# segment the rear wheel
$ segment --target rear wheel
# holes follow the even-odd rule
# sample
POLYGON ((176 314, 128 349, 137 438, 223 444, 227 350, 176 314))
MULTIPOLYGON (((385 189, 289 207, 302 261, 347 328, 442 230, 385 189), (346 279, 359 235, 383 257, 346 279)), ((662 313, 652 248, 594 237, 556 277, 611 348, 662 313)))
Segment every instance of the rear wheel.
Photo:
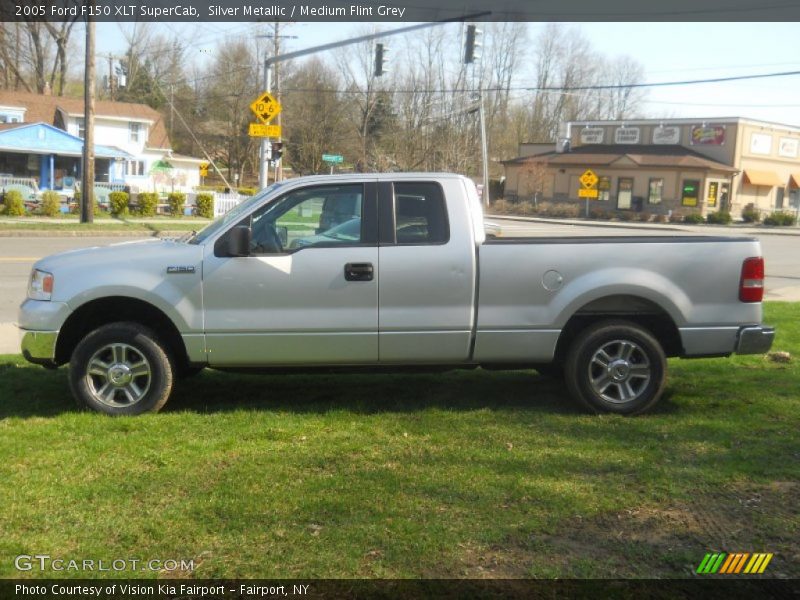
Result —
POLYGON ((173 384, 173 368, 164 346, 151 330, 136 323, 120 322, 103 326, 88 334, 75 348, 70 361, 70 384, 74 395, 80 404, 97 411, 112 415, 132 415, 160 410, 168 399, 173 384))
POLYGON ((649 331, 631 322, 625 321, 605 321, 596 324, 579 333, 568 352, 565 367, 566 382, 572 397, 594 413, 640 414, 653 407, 662 395, 666 378, 666 359, 662 347, 649 331))

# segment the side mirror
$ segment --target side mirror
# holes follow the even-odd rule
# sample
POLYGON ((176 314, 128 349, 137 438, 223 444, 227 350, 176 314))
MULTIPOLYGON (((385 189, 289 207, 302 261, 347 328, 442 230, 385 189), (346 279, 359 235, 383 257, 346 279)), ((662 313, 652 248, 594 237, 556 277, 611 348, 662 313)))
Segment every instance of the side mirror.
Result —
POLYGON ((288 245, 288 226, 276 226, 276 231, 280 240, 282 248, 286 248, 288 245))
POLYGON ((228 234, 227 249, 228 256, 235 257, 244 257, 250 255, 250 248, 252 233, 250 227, 244 226, 237 226, 230 230, 228 234))

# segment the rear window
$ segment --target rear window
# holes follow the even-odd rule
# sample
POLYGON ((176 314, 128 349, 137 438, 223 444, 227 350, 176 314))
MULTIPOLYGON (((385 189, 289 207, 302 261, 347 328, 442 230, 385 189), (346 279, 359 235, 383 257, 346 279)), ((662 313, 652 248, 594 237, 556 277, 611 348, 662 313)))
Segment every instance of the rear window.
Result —
POLYGON ((434 183, 427 182, 423 183, 398 183, 394 184, 395 204, 395 218, 396 240, 397 244, 433 244, 446 243, 449 239, 449 231, 443 194, 440 186, 434 183))

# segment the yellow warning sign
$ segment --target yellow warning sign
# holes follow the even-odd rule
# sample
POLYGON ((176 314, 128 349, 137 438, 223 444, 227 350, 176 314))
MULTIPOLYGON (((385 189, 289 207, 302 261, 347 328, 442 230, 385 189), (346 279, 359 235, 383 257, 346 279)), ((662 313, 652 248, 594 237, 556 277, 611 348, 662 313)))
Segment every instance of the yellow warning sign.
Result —
POLYGON ((254 137, 281 137, 281 126, 277 125, 268 125, 255 123, 251 123, 249 126, 249 136, 254 137))
POLYGON ((594 188, 597 184, 598 180, 597 176, 592 170, 588 169, 580 176, 579 180, 582 186, 587 189, 594 188))

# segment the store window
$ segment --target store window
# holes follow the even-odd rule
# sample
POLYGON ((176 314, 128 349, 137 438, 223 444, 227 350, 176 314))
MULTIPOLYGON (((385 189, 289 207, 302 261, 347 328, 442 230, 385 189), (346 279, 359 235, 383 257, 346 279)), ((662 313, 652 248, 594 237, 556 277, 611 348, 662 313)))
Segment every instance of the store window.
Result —
POLYGON ((699 187, 700 183, 699 180, 683 180, 681 202, 682 206, 695 207, 698 205, 699 191, 699 187))
POLYGON ((610 198, 610 194, 611 184, 610 177, 606 176, 599 176, 597 185, 598 195, 597 200, 602 201, 608 201, 610 198))
POLYGON ((633 178, 621 178, 618 178, 617 209, 622 210, 630 210, 632 202, 633 178))
POLYGON ((652 178, 649 180, 648 197, 648 204, 660 204, 662 200, 663 195, 663 191, 664 181, 662 178, 652 178))

